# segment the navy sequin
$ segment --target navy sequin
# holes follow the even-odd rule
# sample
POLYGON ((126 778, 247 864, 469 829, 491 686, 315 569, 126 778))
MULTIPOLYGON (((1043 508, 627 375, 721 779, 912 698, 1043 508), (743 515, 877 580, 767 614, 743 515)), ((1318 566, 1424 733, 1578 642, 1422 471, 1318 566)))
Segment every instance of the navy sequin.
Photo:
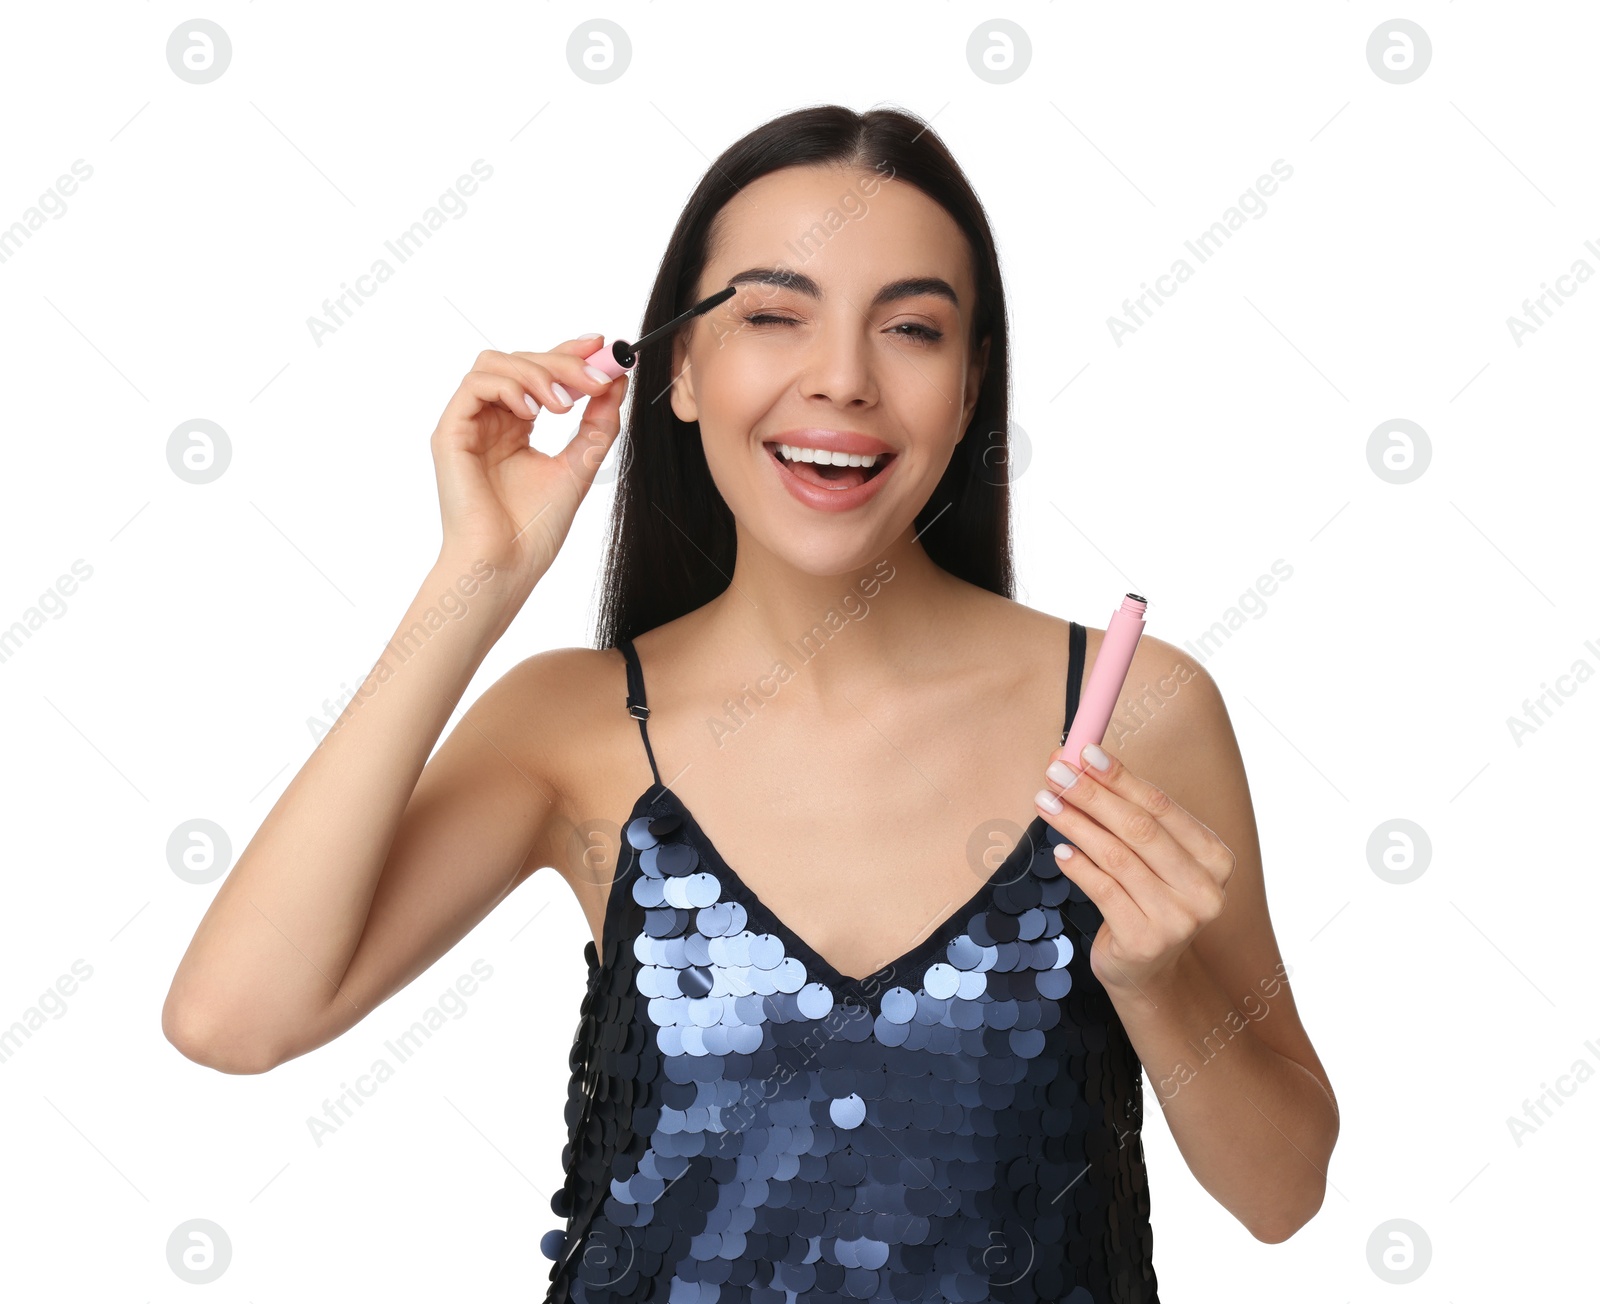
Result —
MULTIPOLYGON (((769 910, 722 858, 654 766, 639 658, 626 640, 629 697, 656 780, 635 802, 605 916, 602 952, 586 942, 589 980, 572 1049, 564 1184, 551 1206, 566 1222, 541 1243, 553 1261, 547 1303, 794 1304, 798 1301, 1058 1301, 1062 1304, 1146 1304, 1157 1300, 1142 1146, 1140 1064, 1087 954, 1102 916, 1057 867, 1052 848, 1064 838, 1038 816, 980 891, 911 952, 864 979, 840 974, 769 910)), ((1065 732, 1076 710, 1086 633, 1072 623, 1065 732)))

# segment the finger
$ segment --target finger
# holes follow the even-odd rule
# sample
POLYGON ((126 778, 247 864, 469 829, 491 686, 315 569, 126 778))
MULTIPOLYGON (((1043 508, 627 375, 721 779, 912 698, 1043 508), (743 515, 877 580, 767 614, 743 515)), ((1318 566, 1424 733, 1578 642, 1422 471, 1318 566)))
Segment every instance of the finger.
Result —
MULTIPOLYGON (((1207 872, 1167 830, 1155 814, 1138 804, 1130 788, 1127 796, 1098 781, 1102 773, 1096 766, 1078 767, 1063 759, 1052 761, 1045 776, 1062 800, 1090 817, 1153 868, 1171 886, 1180 891, 1194 891, 1209 885, 1207 872), (1086 778, 1092 771, 1094 779, 1086 778)), ((1144 784, 1145 789, 1163 798, 1152 785, 1144 784)), ((1124 769, 1124 783, 1130 777, 1124 769)))
POLYGON ((554 350, 541 354, 524 351, 506 355, 512 359, 532 365, 549 374, 575 398, 592 397, 608 392, 614 380, 605 372, 583 361, 599 347, 599 341, 585 342, 593 346, 585 348, 578 341, 570 341, 554 350))
POLYGON ((1079 847, 1059 843, 1055 854, 1056 862, 1062 873, 1080 888, 1110 925, 1113 933, 1123 940, 1131 939, 1150 922, 1138 904, 1119 881, 1100 867, 1079 847), (1062 856, 1065 850, 1071 850, 1070 856, 1062 856))
POLYGON ((1098 793, 1115 795, 1119 803, 1106 809, 1115 810, 1121 824, 1110 823, 1096 812, 1096 817, 1144 854, 1143 848, 1159 841, 1156 828, 1215 880, 1233 862, 1232 854, 1212 830, 1171 799, 1165 791, 1130 772, 1120 759, 1094 744, 1084 746, 1081 760, 1062 759, 1076 773, 1090 775, 1096 782, 1095 788, 1081 783, 1061 794, 1070 800, 1074 791, 1080 791, 1080 799, 1073 803, 1083 809, 1093 809, 1089 804, 1098 793))
MULTIPOLYGON (((572 408, 578 400, 586 396, 576 386, 562 384, 562 378, 534 359, 542 357, 548 360, 551 355, 508 354, 493 350, 485 350, 476 358, 475 369, 504 376, 518 382, 540 407, 563 413, 572 408)), ((582 375, 582 364, 572 359, 582 375)))
POLYGON ((498 404, 518 420, 532 425, 533 412, 521 382, 502 373, 474 370, 466 375, 446 408, 445 416, 466 419, 471 417, 488 404, 498 404))
POLYGON ((1124 843, 1090 816, 1071 805, 1064 804, 1060 812, 1052 813, 1042 803, 1037 806, 1046 821, 1061 832, 1081 851, 1087 852, 1098 868, 1115 879, 1134 901, 1147 919, 1154 921, 1179 918, 1183 913, 1180 895, 1124 843))
POLYGON ((561 453, 576 479, 585 487, 592 483, 621 428, 620 405, 626 393, 629 376, 619 377, 612 391, 591 400, 586 405, 579 429, 561 453))
POLYGON ((584 358, 605 347, 604 336, 598 332, 564 341, 556 346, 549 352, 569 353, 580 358, 584 358))

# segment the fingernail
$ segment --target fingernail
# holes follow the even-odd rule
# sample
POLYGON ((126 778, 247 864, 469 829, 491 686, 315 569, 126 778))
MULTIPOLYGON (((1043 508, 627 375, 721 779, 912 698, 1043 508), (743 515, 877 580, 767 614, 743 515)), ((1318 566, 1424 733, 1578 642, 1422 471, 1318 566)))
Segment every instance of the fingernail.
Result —
POLYGON ((563 406, 570 406, 574 401, 572 397, 566 389, 558 383, 553 383, 551 388, 554 395, 563 406))
POLYGON ((1052 814, 1059 814, 1063 808, 1063 803, 1052 793, 1042 788, 1036 795, 1035 799, 1036 805, 1052 814))
POLYGON ((1099 770, 1103 772, 1109 769, 1110 763, 1110 758, 1100 747, 1091 743, 1083 748, 1082 755, 1085 760, 1099 770))
POLYGON ((609 384, 612 378, 605 373, 590 365, 585 365, 584 370, 587 375, 598 383, 609 384))
POLYGON ((581 341, 593 340, 601 338, 601 333, 595 332, 581 335, 575 338, 581 341))
POLYGON ((1070 844, 1064 842, 1056 845, 1053 853, 1058 859, 1063 860, 1069 859, 1073 854, 1073 850, 1070 844))
POLYGON ((525 392, 523 398, 531 416, 537 416, 539 410, 539 406, 536 400, 530 395, 525 392))
POLYGON ((1046 772, 1047 776, 1063 788, 1069 788, 1077 782, 1079 776, 1070 767, 1060 760, 1055 760, 1048 766, 1046 772))

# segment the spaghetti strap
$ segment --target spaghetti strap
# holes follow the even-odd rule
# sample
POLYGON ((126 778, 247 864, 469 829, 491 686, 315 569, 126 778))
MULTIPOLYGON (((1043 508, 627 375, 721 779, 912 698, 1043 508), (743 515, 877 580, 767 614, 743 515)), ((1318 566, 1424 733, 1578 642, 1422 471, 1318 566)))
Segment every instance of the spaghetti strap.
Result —
POLYGON ((656 784, 661 785, 661 778, 647 732, 646 721, 649 715, 641 666, 631 638, 624 638, 617 645, 624 654, 627 665, 627 711, 638 720, 641 736, 656 784))
POLYGON ((1078 706, 1086 649, 1086 628, 1073 620, 1069 625, 1069 661, 1065 718, 1059 746, 1065 744, 1078 706))
MULTIPOLYGON (((649 714, 641 665, 631 638, 623 638, 617 645, 624 655, 627 669, 627 711, 638 720, 642 740, 655 782, 661 786, 662 781, 649 739, 646 722, 649 714)), ((1069 661, 1066 690, 1065 714, 1059 744, 1064 746, 1079 703, 1086 652, 1086 628, 1072 620, 1069 624, 1069 661)))

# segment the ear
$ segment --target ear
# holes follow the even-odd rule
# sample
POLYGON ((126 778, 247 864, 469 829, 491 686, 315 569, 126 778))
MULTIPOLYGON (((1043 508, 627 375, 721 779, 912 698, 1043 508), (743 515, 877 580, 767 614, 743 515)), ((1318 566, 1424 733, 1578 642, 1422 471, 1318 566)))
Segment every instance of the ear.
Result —
POLYGON ((961 442, 965 437, 978 401, 983 379, 986 374, 990 347, 990 336, 985 336, 969 365, 966 386, 967 399, 963 409, 960 435, 957 442, 961 442))
POLYGON ((682 336, 674 343, 672 359, 674 378, 669 391, 672 410, 681 422, 692 423, 698 420, 698 408, 694 393, 691 368, 682 336))

